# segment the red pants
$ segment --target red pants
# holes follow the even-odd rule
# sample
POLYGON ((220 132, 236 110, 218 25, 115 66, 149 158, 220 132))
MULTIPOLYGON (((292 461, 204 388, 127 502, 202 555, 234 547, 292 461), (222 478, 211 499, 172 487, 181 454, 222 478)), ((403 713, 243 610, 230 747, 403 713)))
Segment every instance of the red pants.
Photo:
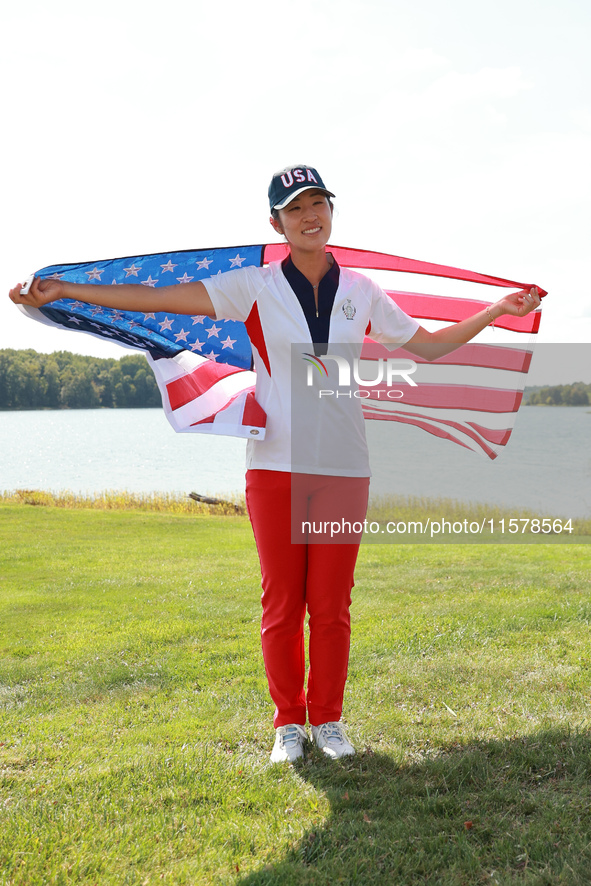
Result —
POLYGON ((261 630, 263 654, 271 696, 276 706, 274 727, 292 723, 305 724, 307 708, 310 724, 315 725, 340 719, 349 658, 351 589, 361 533, 347 536, 352 543, 318 543, 319 535, 310 535, 311 543, 293 544, 291 533, 292 518, 296 527, 309 520, 316 528, 321 522, 344 518, 352 522, 365 520, 370 478, 357 478, 294 474, 263 470, 247 471, 246 500, 261 563, 263 612, 261 630), (306 695, 305 690, 304 620, 307 608, 309 615, 309 669, 306 695), (334 505, 345 500, 346 514, 334 505))

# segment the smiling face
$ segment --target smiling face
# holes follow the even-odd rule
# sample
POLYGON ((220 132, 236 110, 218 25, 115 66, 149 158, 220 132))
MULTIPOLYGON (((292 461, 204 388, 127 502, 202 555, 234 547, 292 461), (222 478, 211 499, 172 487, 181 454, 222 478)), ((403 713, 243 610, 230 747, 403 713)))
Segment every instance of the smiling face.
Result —
POLYGON ((332 206, 323 190, 311 189, 298 194, 284 209, 278 211, 278 219, 271 217, 270 222, 278 234, 285 236, 292 249, 298 250, 315 251, 325 247, 329 239, 332 226, 332 206))

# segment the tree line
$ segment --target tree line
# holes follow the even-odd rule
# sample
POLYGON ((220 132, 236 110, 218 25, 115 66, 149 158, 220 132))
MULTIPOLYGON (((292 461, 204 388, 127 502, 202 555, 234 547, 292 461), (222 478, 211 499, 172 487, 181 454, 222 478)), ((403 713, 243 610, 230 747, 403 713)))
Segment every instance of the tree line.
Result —
MULTIPOLYGON (((45 355, 32 350, 1 349, 0 354, 0 410, 59 408, 116 408, 161 407, 161 397, 151 370, 143 354, 132 354, 119 359, 90 357, 63 351, 45 355)), ((591 384, 579 383, 531 388, 525 388, 525 405, 589 405, 591 401, 591 384)))
POLYGON ((132 354, 119 359, 90 357, 63 351, 49 354, 38 353, 33 350, 0 349, 0 410, 78 408, 118 408, 161 407, 161 397, 153 374, 143 354, 132 354))
POLYGON ((525 401, 526 405, 566 405, 570 406, 589 405, 591 402, 591 384, 586 384, 582 382, 575 383, 566 385, 544 386, 532 389, 525 388, 526 399, 525 401))

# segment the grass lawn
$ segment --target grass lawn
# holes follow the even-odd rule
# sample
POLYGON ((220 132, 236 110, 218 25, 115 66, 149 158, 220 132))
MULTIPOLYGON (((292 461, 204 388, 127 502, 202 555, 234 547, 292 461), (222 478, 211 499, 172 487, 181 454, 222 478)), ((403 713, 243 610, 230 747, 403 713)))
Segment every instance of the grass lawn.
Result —
POLYGON ((259 641, 259 568, 247 518, 129 510, 71 509, 0 502, 0 886, 164 884, 311 884, 442 884, 446 886, 481 884, 591 884, 591 658, 589 642, 591 551, 588 545, 363 545, 353 597, 353 641, 344 716, 359 755, 348 762, 329 762, 314 751, 297 767, 271 767, 268 760, 274 734, 259 641))

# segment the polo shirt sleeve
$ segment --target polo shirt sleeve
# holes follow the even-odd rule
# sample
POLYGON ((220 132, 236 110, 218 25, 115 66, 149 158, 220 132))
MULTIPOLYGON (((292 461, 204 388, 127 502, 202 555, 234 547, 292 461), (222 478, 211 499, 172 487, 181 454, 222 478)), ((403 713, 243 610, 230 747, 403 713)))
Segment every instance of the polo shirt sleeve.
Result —
POLYGON ((258 295, 264 287, 259 267, 249 267, 231 270, 202 280, 206 288, 214 307, 217 319, 227 319, 245 322, 249 315, 258 295))
POLYGON ((383 344, 390 344, 403 345, 411 339, 420 326, 419 322, 404 312, 389 295, 384 292, 375 282, 371 280, 372 292, 372 303, 370 317, 371 327, 367 335, 372 339, 383 344))

